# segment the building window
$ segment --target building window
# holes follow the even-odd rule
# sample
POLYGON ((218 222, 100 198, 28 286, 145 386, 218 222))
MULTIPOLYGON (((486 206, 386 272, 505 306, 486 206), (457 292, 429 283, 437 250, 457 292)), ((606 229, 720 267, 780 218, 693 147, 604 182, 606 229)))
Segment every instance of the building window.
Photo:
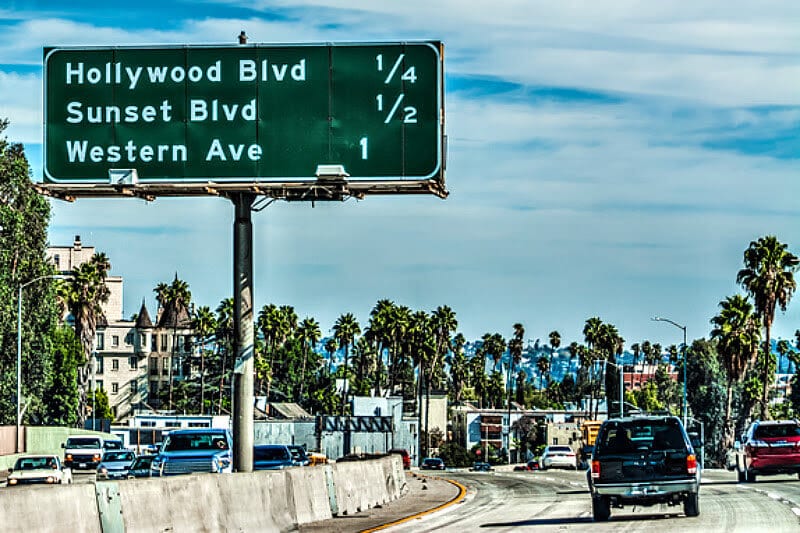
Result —
POLYGON ((119 386, 117 382, 112 382, 112 394, 118 394, 119 390, 119 386))
POLYGON ((158 395, 159 386, 159 382, 157 381, 150 381, 150 393, 154 396, 158 395))
POLYGON ((127 333, 125 339, 125 344, 128 345, 132 345, 133 343, 133 333, 127 333))
POLYGON ((181 427, 180 422, 166 422, 165 425, 166 428, 177 428, 181 427))
POLYGON ((103 388, 103 380, 95 380, 94 390, 104 389, 103 388))
POLYGON ((142 421, 140 424, 141 427, 155 427, 156 425, 157 424, 153 421, 142 421))
POLYGON ((53 257, 56 270, 60 270, 60 255, 58 254, 54 254, 54 257, 53 257))
POLYGON ((113 335, 112 338, 112 347, 118 347, 119 345, 119 336, 117 335, 113 335))
POLYGON ((129 366, 131 370, 135 370, 138 369, 138 361, 137 357, 133 356, 129 358, 129 366))
POLYGON ((150 357, 149 370, 149 374, 152 375, 158 375, 158 358, 154 357, 150 357))
POLYGON ((188 425, 189 428, 208 428, 210 427, 210 423, 208 422, 189 422, 188 425))
MULTIPOLYGON (((154 333, 151 338, 151 351, 156 352, 158 351, 157 346, 157 337, 154 333)), ((145 344, 146 346, 146 341, 145 344)))
POLYGON ((113 358, 112 361, 112 370, 114 371, 118 371, 119 369, 119 359, 115 358, 113 358))
POLYGON ((95 373, 98 374, 103 374, 104 372, 104 359, 102 356, 95 354, 95 373))
POLYGON ((170 351, 168 350, 167 339, 167 335, 162 333, 161 338, 161 351, 164 352, 170 351))
POLYGON ((103 350, 104 348, 104 333, 100 332, 96 333, 96 349, 99 350, 103 350))
POLYGON ((133 379, 135 380, 131 380, 129 384, 130 386, 130 393, 132 394, 136 394, 137 392, 137 380, 133 379))

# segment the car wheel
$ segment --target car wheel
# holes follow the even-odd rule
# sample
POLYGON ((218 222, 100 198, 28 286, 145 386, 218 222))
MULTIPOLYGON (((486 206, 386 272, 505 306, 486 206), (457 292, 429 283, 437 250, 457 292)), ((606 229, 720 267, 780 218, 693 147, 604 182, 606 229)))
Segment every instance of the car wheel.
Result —
POLYGON ((737 475, 738 481, 739 483, 743 483, 747 481, 745 473, 742 471, 737 469, 737 475))
POLYGON ((694 517, 698 516, 700 512, 699 507, 699 493, 695 492, 696 493, 690 493, 688 497, 684 501, 684 512, 687 517, 694 517))
POLYGON ((610 501, 608 498, 601 496, 594 496, 592 499, 592 507, 593 517, 595 521, 607 521, 610 516, 610 501))

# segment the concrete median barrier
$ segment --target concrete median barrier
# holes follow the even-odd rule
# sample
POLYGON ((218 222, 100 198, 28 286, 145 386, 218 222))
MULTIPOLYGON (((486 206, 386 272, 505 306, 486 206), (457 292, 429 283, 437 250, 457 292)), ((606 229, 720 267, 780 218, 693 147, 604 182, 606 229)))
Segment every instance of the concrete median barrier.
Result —
POLYGON ((11 487, 0 489, 0 527, 5 531, 69 532, 86 533, 101 533, 100 520, 93 486, 88 484, 78 485, 44 486, 31 486, 11 487))
POLYGON ((89 483, 54 487, 45 486, 17 487, 0 489, 0 523, 7 531, 35 531, 104 533, 167 531, 174 533, 202 531, 293 531, 300 525, 329 519, 333 516, 352 515, 400 497, 404 476, 397 457, 347 462, 321 467, 305 467, 274 471, 214 475, 208 474, 89 483))

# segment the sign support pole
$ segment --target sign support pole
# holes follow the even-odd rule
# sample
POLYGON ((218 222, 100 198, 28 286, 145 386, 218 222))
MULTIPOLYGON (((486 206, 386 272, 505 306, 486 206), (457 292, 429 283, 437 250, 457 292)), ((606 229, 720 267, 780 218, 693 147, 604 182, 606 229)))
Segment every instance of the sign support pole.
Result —
POLYGON ((238 193, 231 196, 235 208, 234 233, 234 307, 233 311, 234 327, 234 344, 236 359, 234 370, 233 452, 234 470, 240 472, 253 472, 254 410, 254 341, 253 310, 253 257, 252 252, 253 244, 251 211, 255 196, 249 193, 238 193))

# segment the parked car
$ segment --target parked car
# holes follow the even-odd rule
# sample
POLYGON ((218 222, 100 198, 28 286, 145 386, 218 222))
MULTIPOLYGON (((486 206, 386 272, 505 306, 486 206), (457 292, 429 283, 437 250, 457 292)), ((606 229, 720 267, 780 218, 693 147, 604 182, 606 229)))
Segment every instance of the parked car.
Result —
POLYGON ((132 478, 151 477, 152 474, 151 469, 152 463, 155 458, 155 455, 141 455, 136 458, 128 470, 128 479, 132 478))
POLYGON ((445 465, 444 461, 440 458, 425 458, 421 466, 421 469, 426 470, 445 470, 445 465))
POLYGON ((780 420, 776 421, 756 421, 751 424, 745 434, 738 439, 734 446, 732 461, 737 472, 739 482, 755 482, 758 475, 787 474, 797 474, 800 478, 800 423, 796 420, 780 420))
POLYGON ((152 473, 155 476, 196 473, 232 473, 232 437, 228 429, 212 428, 201 429, 180 429, 172 431, 165 437, 157 456, 152 463, 152 473))
POLYGON ((494 471, 493 467, 489 463, 485 462, 475 462, 469 471, 480 472, 489 472, 494 471))
POLYGON ((540 466, 542 470, 549 468, 560 468, 577 469, 577 463, 575 451, 570 446, 564 445, 552 445, 546 447, 540 459, 540 466))
POLYGON ((310 463, 310 458, 307 454, 304 446, 296 445, 287 445, 290 452, 295 466, 308 466, 310 463))
POLYGON ((287 468, 295 465, 289 448, 285 445, 254 445, 253 466, 254 470, 275 470, 287 468))
POLYGON ((97 474, 96 478, 99 480, 114 479, 127 479, 129 474, 129 470, 131 466, 136 458, 134 452, 125 450, 113 450, 104 452, 102 460, 97 468, 97 474))
POLYGON ((625 505, 648 506, 658 504, 673 506, 682 504, 685 516, 699 516, 699 498, 700 472, 694 450, 681 422, 677 417, 665 416, 648 416, 613 419, 605 421, 600 428, 591 460, 591 467, 587 474, 592 501, 592 510, 595 521, 604 521, 609 519, 611 507, 621 508, 625 505))
POLYGON ((67 484, 72 483, 72 472, 70 468, 63 465, 59 457, 55 455, 25 455, 16 460, 13 468, 9 469, 9 474, 7 480, 7 487, 30 484, 67 484))
POLYGON ((389 454, 397 454, 401 456, 404 469, 410 469, 411 465, 411 458, 408 450, 400 448, 393 448, 389 450, 389 454))

